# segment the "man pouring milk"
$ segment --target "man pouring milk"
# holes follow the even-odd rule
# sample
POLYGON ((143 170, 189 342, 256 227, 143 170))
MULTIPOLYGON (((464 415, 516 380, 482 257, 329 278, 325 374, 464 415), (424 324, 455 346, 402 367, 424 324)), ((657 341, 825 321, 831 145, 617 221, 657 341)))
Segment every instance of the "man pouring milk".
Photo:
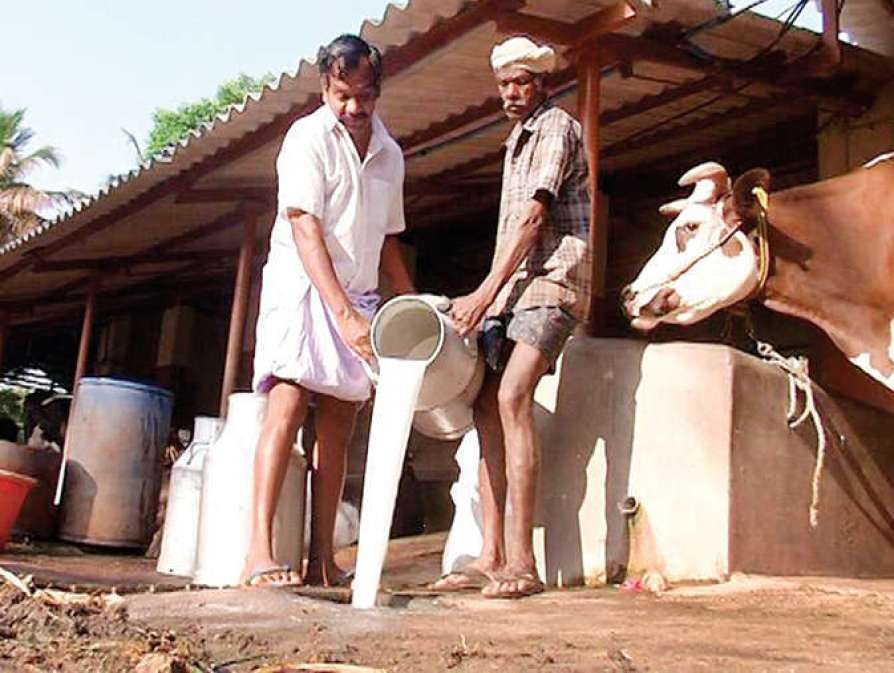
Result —
POLYGON ((461 570, 447 574, 430 586, 436 591, 457 591, 478 588, 486 598, 521 598, 544 590, 535 566, 532 535, 540 459, 540 449, 533 418, 533 393, 541 377, 552 370, 571 331, 586 318, 589 307, 592 254, 588 242, 590 202, 587 187, 587 167, 580 124, 566 112, 550 104, 544 79, 557 61, 553 49, 516 36, 494 47, 490 59, 505 114, 516 123, 506 142, 496 247, 490 272, 473 293, 453 300, 451 316, 460 334, 467 334, 478 328, 487 366, 483 387, 474 407, 475 423, 480 442, 479 483, 484 542, 480 556, 461 570), (507 498, 513 514, 504 535, 507 498))

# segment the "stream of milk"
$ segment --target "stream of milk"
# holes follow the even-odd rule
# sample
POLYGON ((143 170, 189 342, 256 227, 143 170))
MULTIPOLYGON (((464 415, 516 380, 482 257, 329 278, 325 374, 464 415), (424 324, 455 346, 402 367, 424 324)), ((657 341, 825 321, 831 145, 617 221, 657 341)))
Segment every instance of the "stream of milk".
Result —
POLYGON ((374 404, 368 445, 360 522, 357 559, 353 584, 352 607, 365 609, 374 607, 387 548, 397 492, 414 412, 428 361, 417 359, 384 358, 379 358, 379 377, 374 404))

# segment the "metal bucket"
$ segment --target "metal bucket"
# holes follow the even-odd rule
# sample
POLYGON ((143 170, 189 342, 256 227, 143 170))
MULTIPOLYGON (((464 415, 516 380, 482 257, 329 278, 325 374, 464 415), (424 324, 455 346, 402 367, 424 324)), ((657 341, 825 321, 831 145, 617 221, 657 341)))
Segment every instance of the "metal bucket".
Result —
POLYGON ((450 440, 460 438, 473 427, 472 405, 480 390, 484 376, 484 364, 478 353, 475 336, 459 337, 447 315, 437 309, 434 301, 419 296, 403 295, 392 299, 383 305, 374 318, 371 329, 373 350, 377 357, 427 360, 428 364, 417 403, 413 423, 415 429, 425 435, 437 439, 450 440))
POLYGON ((195 566, 204 464, 207 452, 220 433, 223 426, 223 420, 215 417, 199 416, 195 420, 192 442, 174 464, 171 473, 168 498, 160 553, 156 569, 160 573, 192 577, 195 566))
POLYGON ((68 458, 63 496, 59 537, 71 541, 119 547, 145 547, 153 534, 161 476, 162 453, 168 438, 174 396, 170 392, 151 385, 111 378, 82 378, 78 385, 73 413, 69 422, 66 451, 68 458))

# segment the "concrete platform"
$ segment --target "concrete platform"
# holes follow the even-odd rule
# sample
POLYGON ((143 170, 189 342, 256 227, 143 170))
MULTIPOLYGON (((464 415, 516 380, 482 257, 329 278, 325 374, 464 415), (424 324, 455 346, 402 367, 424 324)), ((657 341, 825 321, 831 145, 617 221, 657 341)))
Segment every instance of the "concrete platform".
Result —
POLYGON ((724 579, 736 571, 781 575, 835 575, 849 577, 894 577, 894 416, 834 398, 817 389, 816 400, 828 431, 828 447, 820 487, 819 526, 810 528, 808 514, 817 441, 810 421, 793 430, 787 426, 788 382, 785 373, 747 354, 719 345, 681 343, 653 344, 638 341, 582 338, 568 343, 559 372, 544 380, 537 392, 538 422, 543 442, 543 468, 537 544, 540 570, 552 585, 597 584, 630 571, 656 570, 672 581, 724 579), (641 514, 633 533, 617 505, 631 495, 641 504, 641 514))
MULTIPOLYGON (((155 573, 156 560, 129 553, 110 554, 99 550, 61 543, 11 543, 0 555, 0 566, 20 576, 30 575, 38 587, 52 586, 67 590, 83 592, 115 590, 119 594, 166 592, 189 589, 201 590, 190 586, 190 578, 155 573)), ((440 575, 440 560, 447 534, 440 533, 397 539, 390 542, 382 579, 383 590, 389 593, 426 593, 419 590, 440 575)), ((302 587, 298 592, 309 597, 349 603, 350 591, 346 588, 324 590, 312 587, 302 587)), ((336 562, 344 569, 354 568, 356 558, 356 546, 340 549, 336 554, 336 562)))

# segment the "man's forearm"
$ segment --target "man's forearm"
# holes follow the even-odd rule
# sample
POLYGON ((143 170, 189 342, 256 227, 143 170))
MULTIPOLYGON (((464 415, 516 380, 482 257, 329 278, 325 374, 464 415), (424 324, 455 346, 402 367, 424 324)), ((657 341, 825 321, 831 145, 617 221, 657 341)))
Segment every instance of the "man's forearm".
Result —
POLYGON ((345 317, 353 310, 353 306, 347 294, 338 279, 328 251, 319 221, 314 216, 301 212, 297 213, 289 212, 289 218, 298 253, 308 276, 328 307, 336 316, 345 317))
POLYGON ((381 253, 381 268, 382 272, 388 280, 393 290, 398 294, 404 294, 415 293, 415 286, 410 275, 402 253, 398 239, 392 234, 385 237, 381 253))
POLYGON ((499 255, 495 258, 490 271, 480 286, 480 290, 493 300, 527 255, 540 234, 540 229, 547 209, 539 200, 530 199, 521 215, 523 221, 514 232, 508 244, 499 255))

